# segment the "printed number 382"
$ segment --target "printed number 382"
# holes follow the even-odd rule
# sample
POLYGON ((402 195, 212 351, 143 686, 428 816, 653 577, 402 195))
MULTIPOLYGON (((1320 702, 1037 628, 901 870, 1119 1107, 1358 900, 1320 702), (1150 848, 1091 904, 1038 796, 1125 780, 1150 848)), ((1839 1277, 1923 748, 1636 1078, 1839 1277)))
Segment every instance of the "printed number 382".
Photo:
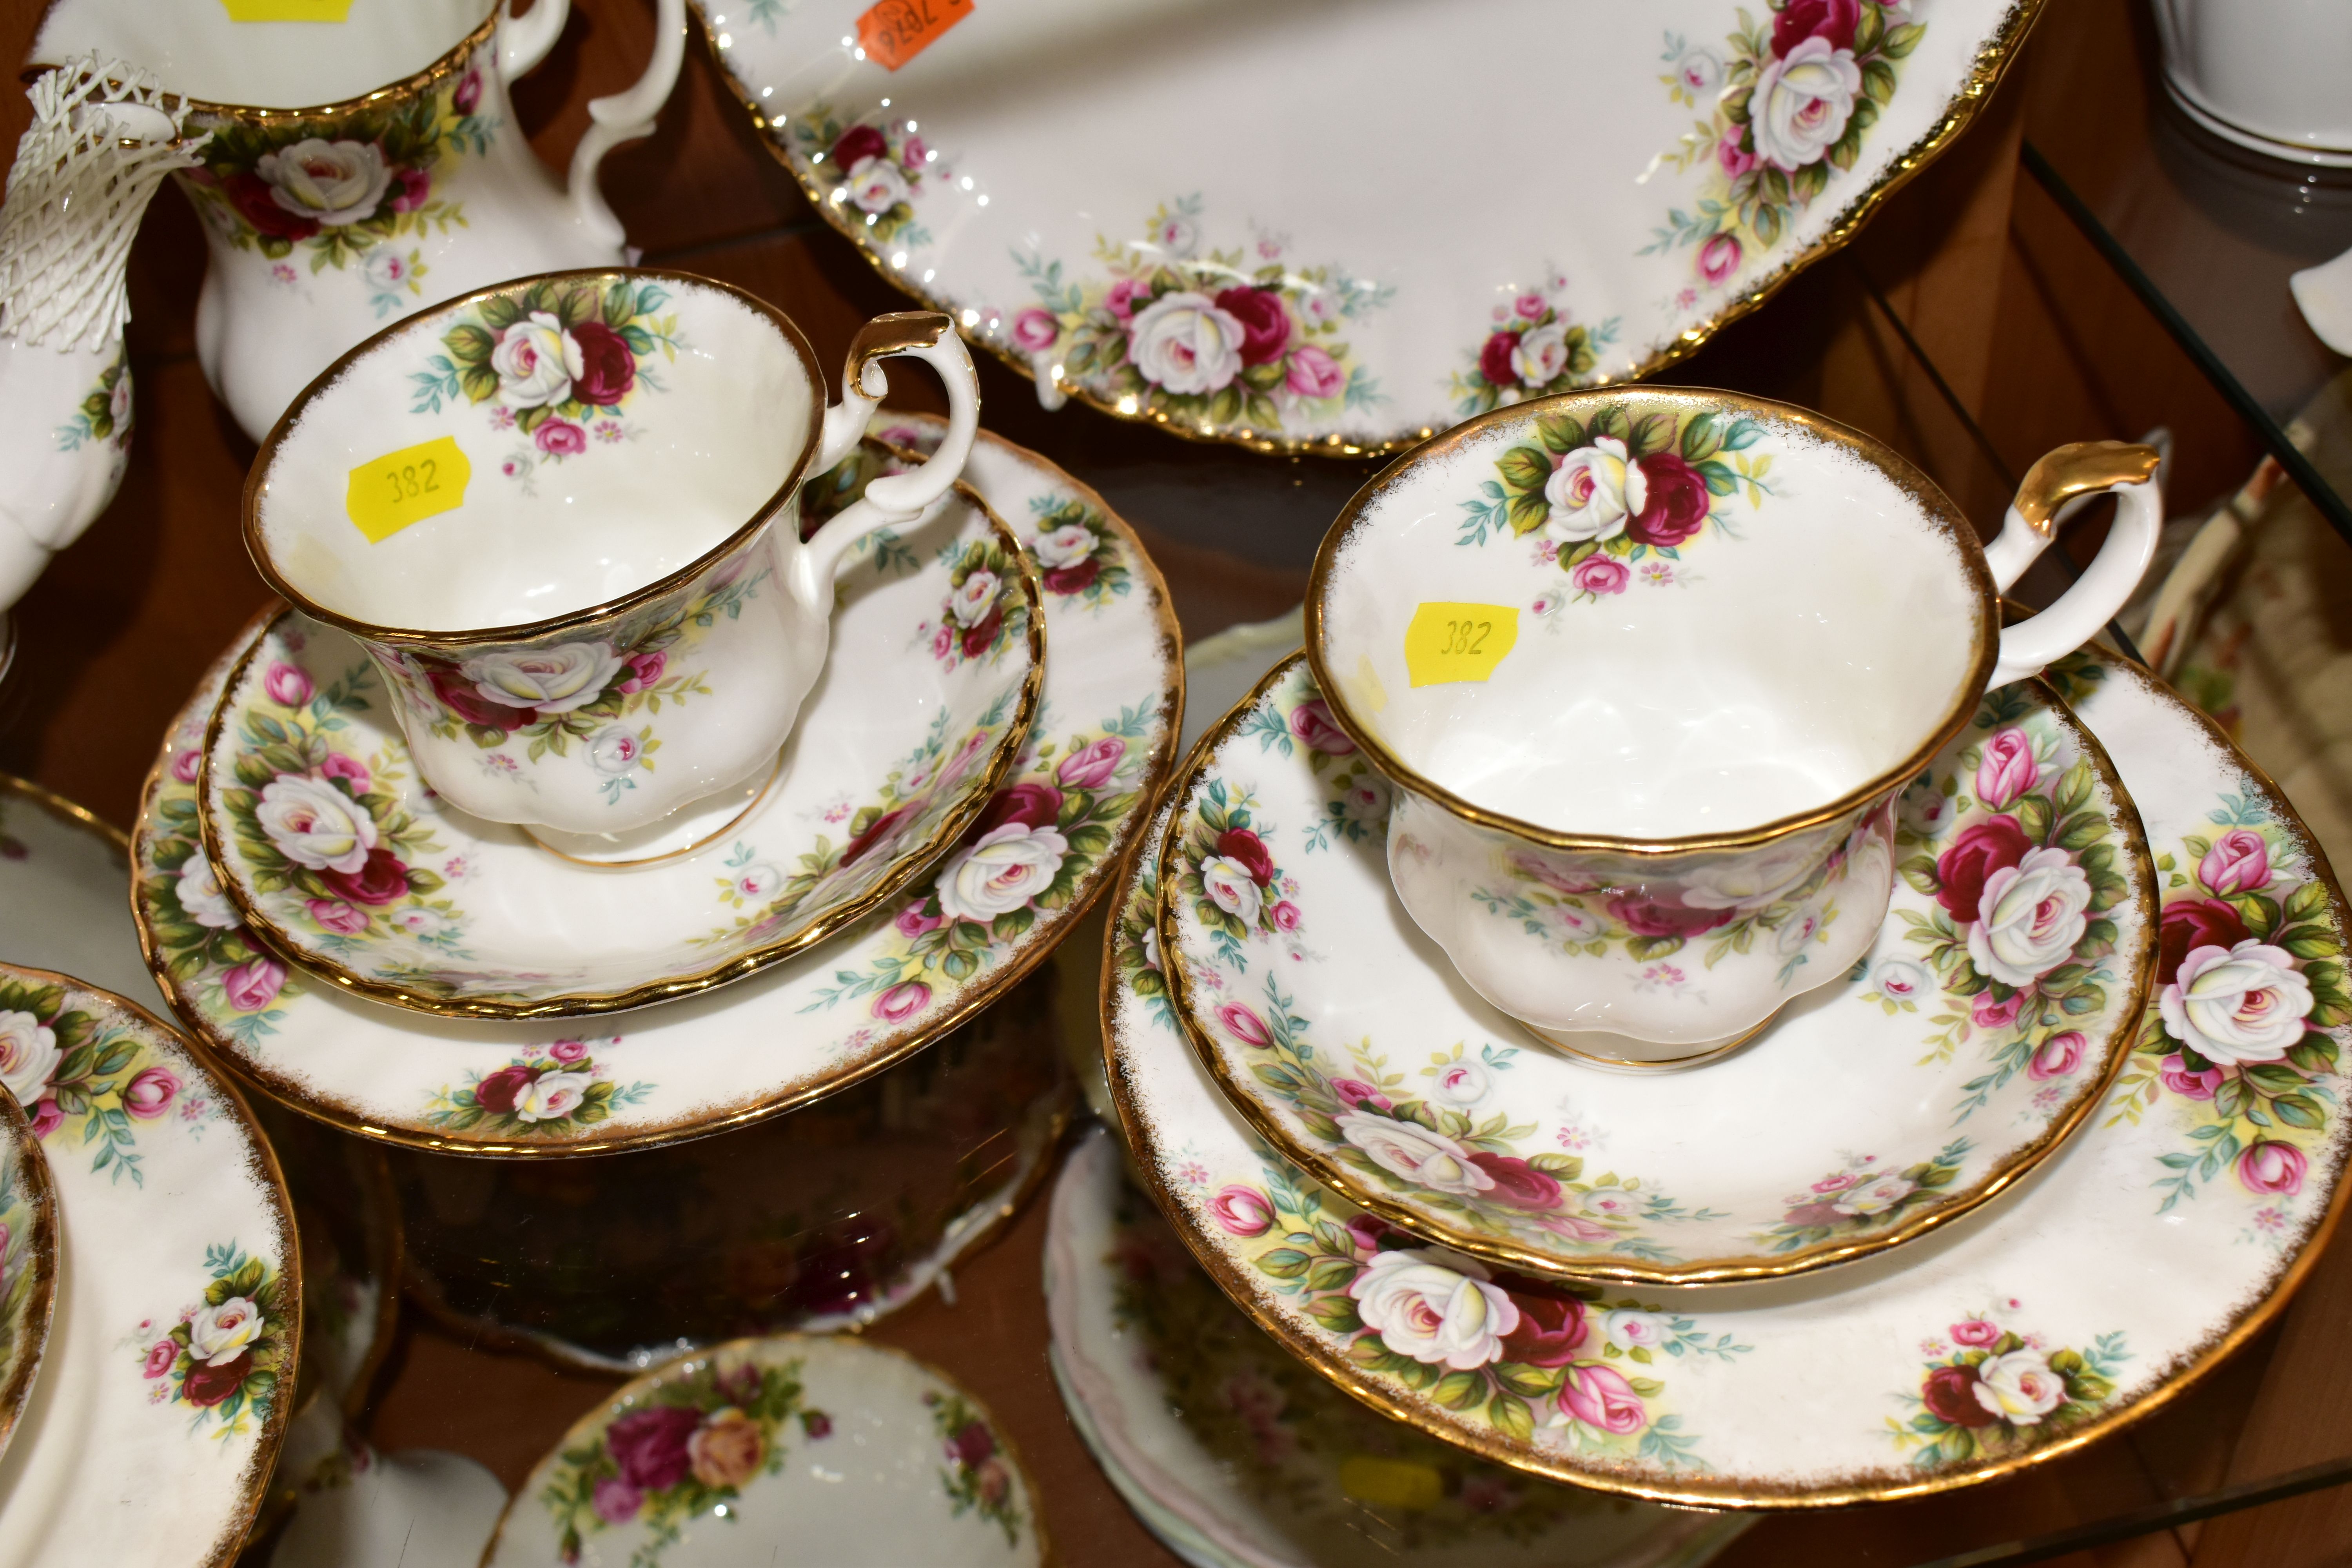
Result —
POLYGON ((419 462, 384 470, 383 476, 392 485, 391 500, 395 501, 437 492, 436 460, 428 458, 419 462))
POLYGON ((1437 652, 1442 656, 1475 656, 1481 652, 1483 644, 1494 628, 1492 620, 1449 620, 1445 624, 1446 638, 1437 652))

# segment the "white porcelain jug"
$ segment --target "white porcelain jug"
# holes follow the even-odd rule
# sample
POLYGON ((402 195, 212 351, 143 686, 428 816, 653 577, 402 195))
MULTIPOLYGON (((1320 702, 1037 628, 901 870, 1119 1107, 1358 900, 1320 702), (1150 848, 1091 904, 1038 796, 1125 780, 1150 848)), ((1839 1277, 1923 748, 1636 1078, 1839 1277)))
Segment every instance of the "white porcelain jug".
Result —
POLYGON ((518 17, 509 0, 53 0, 30 56, 37 66, 95 48, 152 73, 167 91, 184 98, 187 128, 212 133, 202 166, 184 173, 181 183, 205 223, 211 256, 196 313, 197 353, 211 385, 257 441, 315 375, 396 315, 517 276, 624 262, 625 234, 596 186, 598 164, 613 145, 649 133, 677 78, 685 39, 684 0, 657 0, 656 47, 644 76, 627 91, 591 102, 592 123, 561 186, 538 160, 513 118, 508 85, 546 58, 569 16, 569 0, 538 0, 518 17))
POLYGON ((2320 166, 2352 167, 2352 6, 2342 0, 2154 0, 2168 91, 2191 119, 2224 139, 2274 157, 2320 166))

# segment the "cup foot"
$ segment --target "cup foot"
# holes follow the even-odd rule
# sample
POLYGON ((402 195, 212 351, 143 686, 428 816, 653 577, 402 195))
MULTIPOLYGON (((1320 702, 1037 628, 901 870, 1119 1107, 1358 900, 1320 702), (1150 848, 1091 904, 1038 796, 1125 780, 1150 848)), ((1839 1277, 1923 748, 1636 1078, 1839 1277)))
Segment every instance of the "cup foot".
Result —
POLYGON ((1698 1045, 1684 1054, 1664 1058, 1647 1058, 1618 1055, 1593 1047, 1618 1044, 1630 1047, 1643 1047, 1653 1044, 1602 1031, 1554 1032, 1518 1019, 1520 1026, 1545 1046, 1586 1065, 1606 1071, 1641 1073, 1681 1071, 1720 1060, 1752 1042, 1776 1020, 1781 1009, 1776 1009, 1772 1015, 1738 1034, 1698 1045))
POLYGON ((543 826, 523 825, 522 831, 539 847, 563 859, 604 869, 627 869, 669 861, 697 852, 733 831, 761 804, 782 771, 782 752, 738 782, 639 828, 613 835, 569 833, 543 826))

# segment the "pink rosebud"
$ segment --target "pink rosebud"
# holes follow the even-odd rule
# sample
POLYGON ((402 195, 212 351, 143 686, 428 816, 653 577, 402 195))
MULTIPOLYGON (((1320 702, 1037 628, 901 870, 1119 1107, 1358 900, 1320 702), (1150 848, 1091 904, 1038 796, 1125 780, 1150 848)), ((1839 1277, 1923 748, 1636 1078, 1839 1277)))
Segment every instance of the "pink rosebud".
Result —
POLYGON ((232 1007, 240 1012, 256 1013, 264 1010, 277 998, 288 974, 283 965, 268 957, 257 957, 226 972, 222 978, 224 992, 232 1007))
POLYGON ((2071 1076, 2077 1068, 2087 1043, 2084 1034, 2070 1030, 2051 1036, 2036 1050, 2028 1068, 2029 1078, 2038 1080, 2071 1076))
POLYGON ((630 656, 624 663, 631 673, 617 685, 623 694, 632 694, 654 686, 660 680, 667 665, 667 651, 655 651, 630 656))
POLYGON ((30 1119, 30 1126, 35 1137, 44 1139, 62 1122, 64 1117, 53 1096, 45 1096, 37 1102, 30 1119))
POLYGON ((1243 1184, 1231 1184, 1221 1189, 1211 1201, 1210 1212, 1220 1226, 1229 1234, 1243 1238, 1252 1238, 1265 1234, 1274 1224, 1274 1211, 1270 1199, 1259 1189, 1243 1184))
POLYGON ((142 1373, 148 1380, 159 1379, 168 1373, 175 1363, 179 1352, 179 1346, 175 1341, 166 1339, 156 1342, 147 1352, 142 1373))
POLYGON ((1330 1080, 1332 1090, 1340 1100, 1351 1109, 1360 1109, 1368 1104, 1381 1112, 1393 1109, 1393 1102, 1374 1086, 1362 1080, 1343 1078, 1330 1080))
POLYGON ((890 1023, 902 1022, 921 1013, 928 1005, 931 997, 931 988, 921 981, 908 981, 890 987, 877 997, 871 1010, 876 1017, 890 1023))
POLYGON ((550 1057, 559 1063, 566 1065, 575 1064, 587 1057, 590 1048, 585 1041, 578 1039, 567 1039, 555 1042, 549 1048, 550 1057))
POLYGON ((901 151, 901 161, 904 166, 910 170, 919 169, 927 162, 928 146, 919 135, 910 135, 906 139, 901 151))
POLYGON ((1539 320, 1546 309, 1546 302, 1539 293, 1528 293, 1518 296, 1515 301, 1514 308, 1517 315, 1529 321, 1539 320))
POLYGON ((1972 1319, 1951 1325, 1949 1332, 1955 1342, 1968 1347, 1985 1347, 1995 1343, 2001 1336, 2002 1331, 1992 1322, 1980 1319, 1972 1319))
POLYGON ((2021 728, 2010 727, 1999 731, 1985 742, 1975 779, 1976 794, 1987 807, 1997 810, 2005 807, 2032 788, 2041 776, 2030 739, 2021 728))
POLYGON ((343 900, 313 899, 306 901, 306 908, 310 917, 321 929, 345 935, 354 935, 368 929, 372 922, 371 917, 364 911, 343 900))
POLYGON ((534 433, 534 442, 541 450, 560 458, 578 455, 585 450, 587 440, 585 432, 579 425, 559 418, 551 418, 540 425, 534 433))
POLYGON ((1755 167, 1759 161, 1755 154, 1740 148, 1738 133, 1724 137, 1718 142, 1717 156, 1719 165, 1727 178, 1736 179, 1755 167))
POLYGON ((643 1491, 615 1476, 601 1478, 594 1485, 592 1495, 593 1506, 599 1518, 611 1524, 624 1524, 635 1518, 643 1503, 643 1491))
POLYGON ((165 1114, 183 1086, 181 1079, 162 1066, 151 1066, 137 1073, 123 1089, 121 1096, 123 1109, 132 1117, 142 1120, 154 1120, 165 1114))
POLYGON ((394 180, 398 191, 393 197, 393 207, 399 212, 413 212, 425 205, 430 198, 432 182, 428 171, 415 168, 398 170, 394 180))
POLYGON ((191 747, 176 753, 172 762, 172 775, 180 783, 192 784, 196 781, 204 757, 200 748, 191 747))
POLYGON ((1131 279, 1121 279, 1113 282, 1106 292, 1104 306, 1113 316, 1121 321, 1130 320, 1137 305, 1149 302, 1149 288, 1143 284, 1131 279))
POLYGON ((1729 233, 1718 233, 1707 240, 1700 248, 1697 258, 1697 268, 1703 279, 1711 286, 1720 286, 1737 272, 1742 261, 1742 248, 1738 240, 1729 233))
POLYGON ((1271 917, 1274 924, 1277 929, 1286 931, 1296 931, 1301 923, 1301 914, 1296 905, 1286 900, 1276 902, 1271 911, 1271 917))
POLYGON ((2272 879, 2267 844, 2260 834, 2242 828, 2231 830, 2221 837, 2199 863, 2198 879, 2214 894, 2221 896, 2258 890, 2267 886, 2272 879))
POLYGON ((1370 1254, 1376 1251, 1381 1239, 1390 1233, 1391 1227, 1376 1216, 1367 1213, 1359 1213, 1343 1226, 1359 1254, 1370 1254))
POLYGON ((2166 1057, 2158 1068, 2158 1078, 2165 1088, 2186 1098, 2200 1100, 2210 1100, 2225 1079, 2224 1072, 2216 1067, 2192 1071, 2189 1069, 2180 1055, 2175 1053, 2166 1057))
POLYGON ((1604 1364, 1573 1363, 1568 1366, 1559 1397, 1559 1410, 1571 1418, 1604 1432, 1623 1436, 1639 1430, 1647 1424, 1646 1409, 1623 1376, 1604 1364))
POLYGON ((348 783, 354 793, 364 793, 373 778, 367 767, 357 760, 342 753, 330 753, 318 769, 320 777, 331 780, 341 779, 348 783))
POLYGON ((1216 1009, 1216 1016, 1227 1031, 1247 1046, 1255 1048, 1266 1048, 1272 1045, 1272 1037, 1264 1022, 1246 1005, 1237 1003, 1228 1003, 1216 1009))
POLYGON ((1066 788, 1096 789, 1110 782, 1127 751, 1126 741, 1115 736, 1105 736, 1068 754, 1056 770, 1056 780, 1066 788))
POLYGON ((925 900, 918 900, 901 910, 893 922, 896 929, 904 936, 911 940, 946 924, 944 915, 925 913, 925 900))
POLYGON ((1304 398, 1326 399, 1340 395, 1345 390, 1348 379, 1346 372, 1328 352, 1314 344, 1305 344, 1295 349, 1289 355, 1286 375, 1286 384, 1291 392, 1304 398))
POLYGON ((1061 337, 1060 324, 1055 316, 1040 308, 1030 308, 1021 311, 1014 317, 1011 331, 1015 344, 1025 352, 1034 353, 1050 350, 1061 337))
POLYGON ((1979 1027, 1993 1030, 2006 1029, 2015 1021, 2028 999, 2030 993, 2023 991, 2014 992, 2007 1002, 1998 1002, 1994 998, 1990 989, 1976 995, 1971 1006, 1971 1022, 1979 1027))
POLYGON ((1312 750, 1332 755, 1353 753, 1357 749, 1355 742, 1336 723, 1325 700, 1316 697, 1301 703, 1290 714, 1289 724, 1290 731, 1312 750))
POLYGON ((2306 1156, 2299 1150, 2286 1143, 2261 1141, 2249 1147, 2240 1158, 2237 1166, 2238 1178, 2247 1189, 2257 1194, 2294 1194, 2300 1191, 2307 1167, 2306 1156))
POLYGON ((286 663, 274 661, 266 672, 263 684, 266 693, 273 702, 290 709, 302 707, 310 701, 313 693, 312 682, 305 671, 286 663))
POLYGON ((479 106, 483 85, 482 74, 478 68, 467 72, 459 81, 453 94, 452 101, 460 115, 472 115, 479 106))
POLYGON ((1624 563, 1604 554, 1595 553, 1578 562, 1570 572, 1570 581, 1580 592, 1595 595, 1615 595, 1623 592, 1630 580, 1630 572, 1624 563))

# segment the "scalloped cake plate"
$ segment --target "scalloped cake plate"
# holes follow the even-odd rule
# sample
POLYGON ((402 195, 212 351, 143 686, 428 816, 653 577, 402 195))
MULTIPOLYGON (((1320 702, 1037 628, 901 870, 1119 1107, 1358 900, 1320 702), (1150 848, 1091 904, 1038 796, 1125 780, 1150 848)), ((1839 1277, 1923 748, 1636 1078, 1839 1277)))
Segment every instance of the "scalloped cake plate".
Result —
MULTIPOLYGON (((1094 494, 1033 454, 983 435, 966 476, 1027 546, 1038 539, 1045 619, 1055 651, 1035 721, 997 801, 1005 815, 991 856, 968 844, 886 908, 830 941, 735 985, 568 1029, 560 1023, 436 1018, 342 994, 290 968, 208 898, 213 887, 196 839, 195 759, 230 660, 207 672, 173 724, 141 802, 134 900, 148 961, 198 1039, 273 1099, 363 1137, 459 1152, 562 1155, 665 1143, 773 1115, 857 1081, 935 1040, 1035 966, 1104 885, 1171 764, 1182 694, 1177 635, 1163 584, 1130 532, 1094 494), (934 889, 939 877, 958 878, 991 920, 950 919, 934 889)), ((900 442, 936 442, 938 422, 893 415, 876 426, 900 442)), ((877 445, 834 489, 856 489, 893 459, 877 445)))
MULTIPOLYGON (((2132 1049, 2153 966, 2156 890, 2138 818, 2103 751, 2044 683, 2026 680, 1989 695, 1970 723, 1898 802, 1894 855, 1905 868, 1874 944, 1845 975, 1796 995, 1763 1034, 1727 1060, 1683 1073, 1612 1073, 1559 1054, 1471 990, 1395 898, 1388 869, 1388 784, 1336 725, 1303 658, 1292 657, 1209 732, 1178 776, 1179 813, 1161 847, 1160 952, 1175 955, 1179 1020, 1227 1096, 1285 1157, 1394 1223, 1495 1263, 1559 1278, 1691 1284, 1776 1277, 1845 1262, 1905 1243, 1981 1204, 2021 1177, 2074 1131, 2132 1049), (2073 947, 2042 955, 2037 984, 2003 999, 1970 955, 1977 901, 1969 844, 1991 835, 2009 847, 2058 846, 2080 930, 2073 947), (2011 765, 1979 767, 1995 745, 2011 765), (1938 870, 1972 879, 1947 890, 1938 870)), ((1485 915, 1514 932, 1529 963, 1571 963, 1610 922, 1606 895, 1559 889, 1497 855, 1485 915)), ((1780 953, 1781 985, 1797 983, 1836 916, 1833 906, 1771 928, 1730 907, 1711 930, 1654 944, 1650 983, 1670 993, 1703 993, 1714 956, 1751 942, 1780 953)))
MULTIPOLYGON (((907 531, 864 539, 841 576, 826 664, 763 795, 700 848, 631 868, 589 866, 542 847, 519 826, 485 821, 449 805, 416 774, 381 674, 355 638, 288 610, 247 646, 215 713, 202 777, 205 842, 227 899, 277 951, 355 993, 427 1013, 477 1016, 581 1016, 673 998, 753 973, 815 943, 889 900, 974 821, 1026 739, 1045 668, 1037 577, 1013 536, 968 487, 959 486, 907 531), (984 574, 988 590, 968 607, 964 591, 984 574)), ((697 698, 691 616, 666 670, 622 665, 614 679, 646 688, 645 712, 697 698)), ((481 766, 514 766, 511 758, 486 751, 481 766)))
POLYGON ((999 0, 971 11, 888 72, 860 45, 863 0, 695 0, 717 58, 773 153, 880 273, 1034 379, 1049 406, 1066 395, 1192 437, 1353 454, 1405 446, 1505 400, 1649 374, 1682 356, 1849 236, 1876 202, 1957 137, 2022 42, 2039 0, 1936 0, 1930 6, 1799 0, 1779 11, 1728 0, 1659 0, 1629 17, 1601 0, 1479 0, 1475 5, 1212 6, 1204 0, 999 0), (1575 60, 1574 90, 1556 90, 1538 61, 1575 60), (1385 111, 1400 91, 1437 113, 1385 111))
POLYGON ((2051 680, 2106 749, 2143 816, 2165 906, 2157 994, 2130 1059, 2081 1132, 2007 1194, 1917 1242, 1843 1268, 1786 1279, 1698 1288, 1549 1286, 1396 1231, 1265 1148, 1184 1043, 1141 938, 1159 889, 1149 856, 1123 887, 1106 966, 1104 1009, 1110 1082, 1144 1178, 1196 1256, 1234 1300, 1289 1351, 1372 1405, 1501 1464, 1615 1492, 1703 1506, 1754 1509, 1822 1506, 1932 1493, 1983 1481, 2068 1451, 2158 1407, 2268 1322, 2308 1268, 2341 1212, 2352 1014, 2341 957, 2347 914, 2323 855, 2273 786, 2184 700, 2132 668, 2081 658, 2051 680))

